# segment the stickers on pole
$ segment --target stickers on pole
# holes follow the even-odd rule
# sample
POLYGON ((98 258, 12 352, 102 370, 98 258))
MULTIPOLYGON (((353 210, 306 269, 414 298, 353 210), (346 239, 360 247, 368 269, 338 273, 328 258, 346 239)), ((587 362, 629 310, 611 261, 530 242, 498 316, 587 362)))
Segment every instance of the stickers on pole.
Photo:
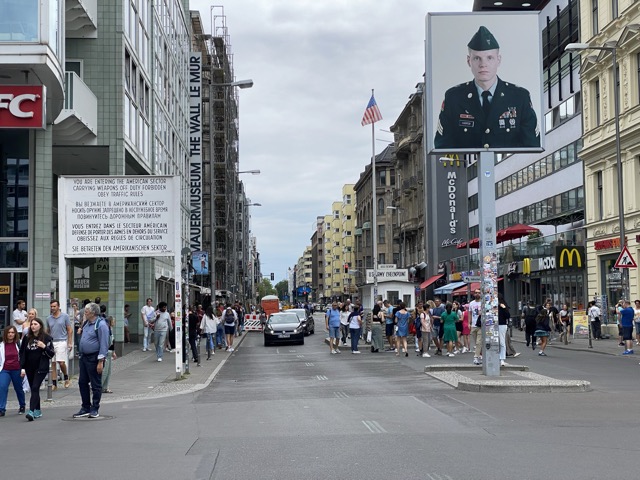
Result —
POLYGON ((625 245, 622 250, 614 266, 616 268, 637 268, 636 262, 632 256, 626 245, 625 245))

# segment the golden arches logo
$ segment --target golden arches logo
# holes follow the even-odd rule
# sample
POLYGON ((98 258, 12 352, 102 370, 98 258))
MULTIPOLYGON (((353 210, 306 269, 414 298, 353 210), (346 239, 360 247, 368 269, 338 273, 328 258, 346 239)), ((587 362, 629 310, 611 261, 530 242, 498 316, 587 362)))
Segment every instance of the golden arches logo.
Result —
POLYGON ((460 167, 462 164, 463 166, 462 161, 459 156, 458 154, 447 154, 439 158, 440 162, 442 163, 443 167, 452 166, 460 167))
POLYGON ((557 256, 557 262, 558 268, 563 268, 574 267, 574 257, 576 261, 576 268, 583 268, 583 255, 584 251, 581 246, 580 249, 576 247, 572 247, 570 248, 563 248, 559 249, 557 256))
POLYGON ((523 275, 530 275, 531 273, 531 259, 529 258, 524 258, 523 261, 523 267, 522 271, 523 275))

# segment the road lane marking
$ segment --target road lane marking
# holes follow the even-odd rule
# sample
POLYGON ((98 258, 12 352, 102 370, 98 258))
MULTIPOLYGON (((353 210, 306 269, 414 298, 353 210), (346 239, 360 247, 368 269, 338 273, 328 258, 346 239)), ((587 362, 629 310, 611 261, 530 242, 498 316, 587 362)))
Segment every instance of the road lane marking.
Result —
POLYGON ((328 380, 328 377, 327 377, 323 375, 316 375, 317 380, 323 381, 328 380))
POLYGON ((306 366, 311 367, 315 365, 315 364, 310 362, 306 362, 305 365, 306 366))
POLYGON ((372 433, 387 433, 386 431, 378 422, 374 421, 367 420, 363 420, 362 422, 368 430, 372 433))
POLYGON ((349 396, 347 393, 343 392, 333 392, 335 397, 339 398, 343 398, 344 399, 349 398, 349 396))

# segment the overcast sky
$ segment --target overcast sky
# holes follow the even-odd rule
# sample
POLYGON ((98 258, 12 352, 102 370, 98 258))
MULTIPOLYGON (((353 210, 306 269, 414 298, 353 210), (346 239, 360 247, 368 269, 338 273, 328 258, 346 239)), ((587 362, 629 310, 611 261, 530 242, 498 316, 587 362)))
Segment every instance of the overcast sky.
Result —
MULTIPOLYGON (((473 0, 231 0, 224 8, 233 56, 236 79, 254 79, 254 88, 240 91, 240 170, 261 169, 261 175, 241 175, 248 197, 263 207, 251 207, 251 230, 256 237, 264 274, 275 273, 276 282, 287 277, 287 267, 293 267, 311 240, 317 216, 331 213, 331 203, 341 199, 342 185, 356 182, 371 158, 371 128, 359 125, 373 87, 384 120, 376 124, 376 153, 380 153, 393 136, 385 131, 394 123, 424 72, 425 15, 430 11, 471 11, 473 0)), ((210 1, 191 0, 191 8, 199 10, 208 34, 211 21, 210 1)))

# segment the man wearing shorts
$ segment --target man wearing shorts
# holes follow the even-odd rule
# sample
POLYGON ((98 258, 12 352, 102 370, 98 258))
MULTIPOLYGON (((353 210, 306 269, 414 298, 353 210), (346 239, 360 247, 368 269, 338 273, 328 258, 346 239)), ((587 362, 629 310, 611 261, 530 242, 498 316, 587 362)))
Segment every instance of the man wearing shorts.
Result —
POLYGON ((445 312, 445 309, 442 305, 441 299, 438 297, 434 298, 435 307, 432 312, 433 325, 432 326, 432 337, 436 346, 436 350, 435 355, 442 355, 442 342, 444 330, 441 326, 441 314, 445 312))
POLYGON ((622 355, 627 355, 634 354, 633 345, 633 331, 634 311, 629 300, 624 300, 622 307, 623 307, 620 311, 620 324, 622 332, 622 339, 625 344, 625 349, 622 355))
POLYGON ((481 309, 482 305, 481 300, 481 292, 479 288, 474 291, 474 300, 469 303, 469 314, 471 317, 471 332, 472 344, 475 344, 474 354, 473 365, 481 365, 482 347, 481 320, 481 309))
POLYGON ((336 354, 340 353, 339 347, 340 333, 340 311, 337 302, 333 302, 331 308, 327 310, 325 318, 326 320, 326 328, 329 332, 329 345, 331 354, 336 354))
MULTIPOLYGON (((52 300, 50 303, 50 309, 51 315, 47 317, 47 328, 49 333, 53 339, 53 344, 55 352, 55 361, 63 374, 64 382, 64 388, 69 388, 70 384, 67 367, 68 359, 68 353, 72 350, 73 332, 72 323, 69 316, 60 310, 60 305, 58 300, 52 300)), ((53 380, 53 390, 57 390, 57 375, 53 380)))

